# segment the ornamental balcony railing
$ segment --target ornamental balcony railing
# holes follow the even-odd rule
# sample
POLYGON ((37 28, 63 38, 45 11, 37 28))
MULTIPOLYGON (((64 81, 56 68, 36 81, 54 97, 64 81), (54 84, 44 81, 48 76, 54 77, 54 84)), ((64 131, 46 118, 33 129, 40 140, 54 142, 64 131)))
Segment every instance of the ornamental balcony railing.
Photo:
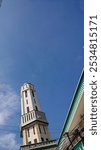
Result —
POLYGON ((82 117, 82 119, 80 121, 74 128, 71 132, 65 132, 64 136, 63 134, 63 139, 61 144, 60 144, 59 148, 55 149, 58 150, 56 149, 61 150, 74 150, 76 145, 81 142, 83 145, 84 141, 84 117, 82 117))
POLYGON ((39 149, 42 150, 40 149, 46 147, 50 147, 54 146, 54 148, 57 144, 57 141, 55 140, 50 140, 52 141, 47 141, 34 144, 26 145, 21 146, 20 149, 21 150, 30 150, 39 149))
POLYGON ((35 110, 34 110, 30 111, 30 112, 25 114, 21 116, 21 127, 22 127, 34 121, 40 121, 48 123, 44 112, 42 112, 35 110))

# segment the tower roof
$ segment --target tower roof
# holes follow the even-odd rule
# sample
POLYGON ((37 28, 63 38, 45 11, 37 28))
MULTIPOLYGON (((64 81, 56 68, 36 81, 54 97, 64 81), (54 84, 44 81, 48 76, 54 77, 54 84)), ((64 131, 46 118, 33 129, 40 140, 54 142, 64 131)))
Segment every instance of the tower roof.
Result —
POLYGON ((22 85, 24 85, 29 84, 34 86, 32 83, 26 82, 22 85))

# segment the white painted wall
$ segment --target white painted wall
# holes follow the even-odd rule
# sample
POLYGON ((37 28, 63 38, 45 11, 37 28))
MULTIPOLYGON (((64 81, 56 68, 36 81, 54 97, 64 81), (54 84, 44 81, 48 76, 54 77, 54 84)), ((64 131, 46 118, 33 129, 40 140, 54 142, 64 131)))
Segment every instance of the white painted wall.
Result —
MULTIPOLYGON (((27 121, 25 122, 27 123, 22 123, 22 118, 21 121, 21 127, 23 139, 23 145, 25 145, 29 144, 30 141, 32 145, 33 143, 34 145, 34 139, 37 139, 37 144, 38 142, 42 142, 42 140, 41 138, 43 138, 45 142, 47 138, 49 141, 50 139, 50 134, 48 130, 48 124, 44 122, 44 120, 41 121, 43 122, 36 121, 35 118, 34 118, 27 121), (33 130, 33 126, 35 130, 35 134, 34 134, 33 130), (28 136, 28 130, 29 128, 29 132, 30 136, 28 136), (41 132, 40 134, 39 126, 40 126, 41 132), (44 126, 46 133, 44 131, 43 126, 44 126)), ((35 87, 32 84, 26 83, 22 86, 21 87, 21 115, 23 115, 24 116, 30 113, 30 111, 34 111, 36 109, 35 106, 37 106, 39 112, 40 110, 41 112, 41 109, 37 96, 35 87), (27 98, 25 95, 25 91, 27 91, 27 98), (29 107, 29 113, 27 111, 27 107, 29 107), (33 96, 32 91, 33 89, 34 94, 34 98, 33 96)))
POLYGON ((35 87, 30 84, 26 83, 21 87, 21 113, 22 115, 26 113, 27 113, 27 108, 28 106, 30 111, 36 108, 34 107, 37 106, 38 110, 41 111, 41 108, 39 103, 38 100, 36 92, 35 87), (35 96, 33 98, 32 91, 33 90, 35 96), (25 97, 25 91, 27 91, 27 97, 25 97), (27 103, 28 100, 28 105, 27 103))

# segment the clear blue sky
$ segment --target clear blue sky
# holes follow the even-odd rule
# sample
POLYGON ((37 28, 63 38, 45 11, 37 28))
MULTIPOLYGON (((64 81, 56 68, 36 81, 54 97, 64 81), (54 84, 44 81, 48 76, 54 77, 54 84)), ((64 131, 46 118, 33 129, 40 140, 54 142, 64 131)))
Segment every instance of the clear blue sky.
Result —
POLYGON ((0 92, 0 104, 1 102, 0 111, 0 149, 5 150, 13 150, 15 144, 15 150, 18 150, 19 144, 21 144, 19 125, 20 123, 20 86, 25 82, 31 82, 36 86, 37 90, 37 94, 43 110, 46 114, 48 120, 50 124, 49 127, 51 134, 53 138, 58 138, 64 122, 68 109, 81 73, 83 68, 83 64, 84 30, 84 19, 83 0, 3 0, 2 5, 0 9, 0 92))

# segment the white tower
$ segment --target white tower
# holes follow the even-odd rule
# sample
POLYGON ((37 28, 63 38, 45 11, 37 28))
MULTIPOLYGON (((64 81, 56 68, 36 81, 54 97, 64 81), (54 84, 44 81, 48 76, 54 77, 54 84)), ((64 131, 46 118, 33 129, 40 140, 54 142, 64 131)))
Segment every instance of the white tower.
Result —
POLYGON ((21 88, 21 136, 23 139, 23 145, 34 144, 41 142, 42 142, 50 140, 50 135, 48 129, 48 123, 44 112, 42 112, 40 107, 36 93, 35 87, 31 84, 29 83, 25 83, 21 88))

